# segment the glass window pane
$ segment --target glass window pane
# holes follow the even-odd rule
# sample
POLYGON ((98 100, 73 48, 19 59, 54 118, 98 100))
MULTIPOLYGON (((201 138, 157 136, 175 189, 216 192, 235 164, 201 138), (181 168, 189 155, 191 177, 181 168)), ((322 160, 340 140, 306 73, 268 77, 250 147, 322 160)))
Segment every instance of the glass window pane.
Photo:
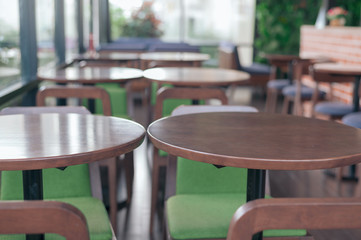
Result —
POLYGON ((13 84, 21 81, 20 72, 21 74, 21 58, 19 46, 19 8, 18 1, 0 0, 0 62, 0 91, 9 86, 13 84))
POLYGON ((89 43, 89 39, 91 22, 91 7, 90 0, 84 0, 83 3, 83 27, 84 33, 83 31, 84 37, 84 41, 83 43, 86 48, 88 48, 89 43))
POLYGON ((76 4, 75 0, 66 0, 64 8, 65 12, 65 29, 66 49, 66 56, 69 57, 77 53, 77 33, 76 12, 76 4))
POLYGON ((43 66, 49 63, 54 63, 56 60, 54 45, 54 32, 55 28, 54 24, 55 22, 54 7, 54 0, 36 0, 36 26, 37 30, 38 52, 39 66, 43 66))

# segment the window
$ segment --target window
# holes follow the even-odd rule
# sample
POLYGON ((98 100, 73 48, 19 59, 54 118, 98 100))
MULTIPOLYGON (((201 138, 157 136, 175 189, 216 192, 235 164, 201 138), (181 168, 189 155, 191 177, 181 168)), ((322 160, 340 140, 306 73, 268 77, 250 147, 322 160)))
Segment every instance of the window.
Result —
POLYGON ((19 46, 19 8, 18 1, 0 0, 0 63, 0 91, 3 89, 21 81, 20 72, 21 74, 21 56, 19 46))
POLYGON ((76 4, 75 0, 65 0, 64 6, 65 16, 65 31, 66 51, 66 55, 68 59, 70 57, 77 53, 77 46, 78 48, 77 39, 77 33, 76 12, 76 4))
POLYGON ((211 46, 215 47, 223 40, 231 41, 236 44, 242 46, 240 49, 242 64, 252 63, 253 48, 255 9, 255 0, 153 0, 155 1, 139 0, 130 1, 122 0, 110 0, 110 7, 112 30, 112 39, 114 40, 121 36, 128 37, 120 30, 124 22, 130 22, 132 13, 140 8, 144 2, 148 2, 152 3, 152 9, 156 17, 162 22, 159 26, 163 34, 161 37, 163 41, 184 41, 196 45, 211 46))
POLYGON ((36 0, 36 27, 37 31, 38 53, 38 57, 39 61, 38 63, 39 67, 46 65, 50 63, 55 63, 56 59, 54 45, 54 30, 55 26, 54 25, 55 21, 54 8, 54 0, 36 0))

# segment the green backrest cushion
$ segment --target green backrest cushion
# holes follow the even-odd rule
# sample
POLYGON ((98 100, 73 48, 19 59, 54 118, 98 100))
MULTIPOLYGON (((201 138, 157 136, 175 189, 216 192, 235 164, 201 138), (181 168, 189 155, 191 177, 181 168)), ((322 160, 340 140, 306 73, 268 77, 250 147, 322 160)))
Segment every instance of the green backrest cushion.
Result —
POLYGON ((157 93, 158 88, 158 84, 154 82, 152 82, 151 87, 151 106, 155 106, 157 93))
POLYGON ((177 165, 176 188, 176 194, 199 194, 222 193, 246 193, 247 181, 247 169, 227 167, 218 168, 211 164, 194 161, 178 157, 177 165))
MULTIPOLYGON (((91 192, 89 172, 89 168, 87 164, 80 165, 70 166, 64 170, 56 169, 57 168, 45 169, 43 171, 43 189, 44 199, 57 198, 75 197, 92 196, 91 192)), ((22 171, 2 171, 1 178, 1 200, 22 200, 23 198, 22 171)))
MULTIPOLYGON (((118 83, 104 83, 100 84, 96 84, 97 87, 101 87, 105 89, 108 93, 110 97, 112 113, 113 117, 114 116, 129 118, 128 116, 127 107, 127 96, 126 89, 121 87, 120 87, 118 83)), ((95 113, 98 114, 103 115, 103 109, 101 100, 97 99, 95 101, 95 113)))
POLYGON ((192 100, 188 99, 165 99, 163 103, 163 107, 162 116, 167 116, 171 115, 172 111, 177 107, 181 105, 192 105, 192 100))

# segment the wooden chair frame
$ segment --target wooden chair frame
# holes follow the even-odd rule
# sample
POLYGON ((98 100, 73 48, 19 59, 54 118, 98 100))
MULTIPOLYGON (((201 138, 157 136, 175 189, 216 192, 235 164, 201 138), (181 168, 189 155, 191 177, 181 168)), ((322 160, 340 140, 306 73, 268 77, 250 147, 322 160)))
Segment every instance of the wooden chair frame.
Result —
MULTIPOLYGON (((219 61, 219 67, 222 68, 240 70, 242 70, 237 67, 241 64, 239 61, 238 51, 236 47, 235 50, 231 49, 228 47, 224 47, 220 46, 218 49, 219 61), (236 62, 238 61, 239 63, 236 62)), ((269 82, 270 75, 266 74, 267 75, 259 74, 251 74, 249 80, 247 81, 249 86, 258 86, 264 88, 266 87, 268 80, 269 82)), ((244 82, 241 84, 244 85, 244 82)))
POLYGON ((0 234, 32 234, 55 233, 63 236, 68 240, 89 240, 89 234, 86 220, 83 214, 78 209, 71 205, 66 203, 54 201, 1 201, 0 206, 0 234))
POLYGON ((361 228, 361 221, 358 213, 361 211, 361 201, 357 198, 281 198, 279 199, 260 199, 246 203, 236 211, 231 221, 229 230, 227 240, 251 240, 253 235, 258 232, 269 229, 300 229, 304 228, 309 229, 352 229, 361 228))

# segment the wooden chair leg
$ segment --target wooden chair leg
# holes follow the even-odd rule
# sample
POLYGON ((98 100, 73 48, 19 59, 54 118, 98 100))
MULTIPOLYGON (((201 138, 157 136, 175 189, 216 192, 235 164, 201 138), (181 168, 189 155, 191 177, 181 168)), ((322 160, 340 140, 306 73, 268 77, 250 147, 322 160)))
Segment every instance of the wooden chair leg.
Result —
POLYGON ((124 163, 126 180, 127 194, 127 204, 130 204, 132 197, 133 188, 134 174, 134 156, 133 151, 126 154, 125 155, 124 163))
POLYGON ((115 232, 116 232, 117 222, 117 214, 118 210, 117 205, 117 178, 117 158, 113 158, 109 160, 108 171, 109 194, 109 212, 111 223, 115 232))
POLYGON ((109 217, 113 228, 116 233, 117 221, 117 211, 118 213, 117 203, 117 158, 110 158, 104 160, 98 163, 102 166, 104 166, 107 168, 108 178, 108 188, 109 208, 109 217))
POLYGON ((354 197, 359 197, 357 198, 361 197, 361 179, 360 181, 361 173, 361 168, 360 164, 357 164, 356 167, 356 175, 359 179, 359 180, 355 189, 354 197))
POLYGON ((344 175, 344 171, 346 167, 340 167, 336 169, 336 178, 338 181, 342 181, 342 179, 344 175))
POLYGON ((267 93, 265 107, 265 112, 271 112, 271 105, 272 99, 271 101, 272 97, 272 92, 271 88, 267 88, 267 93))
POLYGON ((265 111, 270 113, 274 113, 276 112, 277 100, 278 93, 277 89, 268 88, 267 90, 266 107, 265 111))
POLYGON ((282 109, 282 114, 288 114, 289 110, 290 100, 289 98, 285 96, 282 109))
MULTIPOLYGON (((158 162, 154 153, 153 152, 153 157, 152 176, 151 197, 151 202, 150 221, 150 227, 149 229, 151 234, 153 232, 154 218, 156 214, 157 196, 158 192, 159 176, 159 166, 158 162)), ((159 150, 155 149, 154 148, 154 152, 159 150)))

